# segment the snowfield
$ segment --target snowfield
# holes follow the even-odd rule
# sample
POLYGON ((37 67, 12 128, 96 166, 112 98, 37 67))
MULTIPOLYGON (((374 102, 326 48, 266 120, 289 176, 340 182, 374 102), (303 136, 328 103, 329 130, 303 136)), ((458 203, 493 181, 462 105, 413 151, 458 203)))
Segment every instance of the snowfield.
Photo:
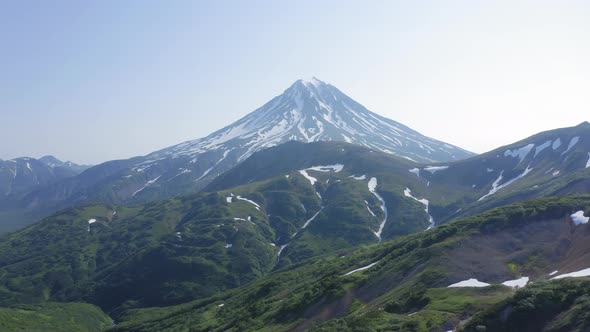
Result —
POLYGON ((309 181, 312 186, 317 182, 317 179, 309 175, 306 170, 300 170, 299 173, 303 176, 309 181))
POLYGON ((474 278, 473 278, 466 280, 455 283, 448 286, 448 288, 471 287, 485 287, 490 286, 490 284, 483 282, 481 282, 474 278))
POLYGON ((570 215, 571 218, 575 225, 586 224, 587 224, 590 219, 590 217, 585 217, 584 215, 584 211, 580 210, 570 215))
POLYGON ((509 280, 502 283, 503 285, 514 288, 521 288, 525 286, 529 281, 529 277, 521 277, 521 278, 513 280, 509 280))
POLYGON ((588 268, 582 270, 565 274, 554 277, 551 279, 560 279, 568 277, 583 277, 590 276, 590 268, 588 268))
POLYGON ((318 166, 314 166, 306 169, 300 170, 299 169, 299 173, 303 176, 309 181, 312 186, 318 181, 317 178, 313 177, 309 175, 308 171, 329 172, 332 171, 336 173, 341 172, 344 166, 341 164, 333 164, 335 165, 318 166))
POLYGON ((578 136, 574 136, 570 141, 567 148, 562 154, 563 155, 570 151, 579 141, 580 137, 578 136))
POLYGON ((510 156, 519 159, 519 163, 523 161, 524 159, 529 153, 535 145, 531 143, 523 147, 516 149, 511 150, 507 150, 504 152, 504 156, 510 156))

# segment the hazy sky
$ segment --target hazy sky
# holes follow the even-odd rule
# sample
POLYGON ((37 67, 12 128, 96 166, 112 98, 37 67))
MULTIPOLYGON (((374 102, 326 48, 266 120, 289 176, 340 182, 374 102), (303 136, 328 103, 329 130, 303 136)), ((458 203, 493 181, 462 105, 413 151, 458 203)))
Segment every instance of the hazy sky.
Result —
POLYGON ((315 76, 336 86, 370 110, 403 123, 424 134, 480 153, 548 129, 575 125, 590 118, 590 1, 388 1, 325 1, 309 0, 287 1, 152 1, 0 0, 0 158, 50 154, 77 162, 92 163, 138 155, 205 135, 249 113, 280 93, 297 79, 315 76))

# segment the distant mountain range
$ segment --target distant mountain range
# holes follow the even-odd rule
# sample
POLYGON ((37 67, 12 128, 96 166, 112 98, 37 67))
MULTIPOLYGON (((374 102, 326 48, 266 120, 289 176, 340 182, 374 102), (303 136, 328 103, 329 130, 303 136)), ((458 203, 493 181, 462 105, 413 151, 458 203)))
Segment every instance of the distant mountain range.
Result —
POLYGON ((35 189, 79 174, 91 166, 79 165, 68 161, 64 162, 59 160, 53 156, 45 156, 39 159, 25 157, 8 160, 0 160, 0 195, 5 196, 17 196, 25 194, 35 189))

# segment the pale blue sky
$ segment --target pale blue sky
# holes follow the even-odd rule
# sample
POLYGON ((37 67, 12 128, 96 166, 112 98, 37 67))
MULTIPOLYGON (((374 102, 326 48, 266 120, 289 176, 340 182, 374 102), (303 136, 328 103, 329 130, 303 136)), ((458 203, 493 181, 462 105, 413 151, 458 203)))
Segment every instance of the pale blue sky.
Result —
POLYGON ((298 79, 315 76, 338 87, 372 111, 401 122, 429 136, 450 142, 479 153, 544 130, 573 125, 590 119, 590 3, 586 1, 175 1, 56 1, 0 0, 0 158, 50 154, 77 162, 92 163, 140 155, 190 139, 202 137, 256 109, 298 79))

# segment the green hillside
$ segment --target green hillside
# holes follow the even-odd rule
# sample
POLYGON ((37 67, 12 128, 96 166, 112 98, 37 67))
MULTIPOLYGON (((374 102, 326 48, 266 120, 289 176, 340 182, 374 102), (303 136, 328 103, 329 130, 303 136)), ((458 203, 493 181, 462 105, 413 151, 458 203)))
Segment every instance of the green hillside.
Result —
POLYGON ((43 303, 45 304, 25 305, 18 305, 6 308, 0 308, 0 331, 8 331, 15 332, 19 331, 28 332, 64 332, 68 331, 93 332, 104 331, 112 326, 112 319, 95 306, 83 303, 43 303))
POLYGON ((457 327, 465 319, 509 298, 514 291, 500 283, 526 276, 535 284, 549 279, 549 274, 555 270, 566 272, 588 268, 588 225, 573 226, 569 214, 581 209, 586 211, 590 210, 590 195, 580 197, 543 199, 496 209, 421 233, 364 248, 317 257, 273 274, 244 287, 206 299, 173 307, 132 310, 125 313, 117 331, 155 331, 191 328, 195 330, 222 331, 258 330, 263 331, 301 331, 310 329, 320 331, 379 331, 383 330, 414 331, 447 331, 457 327), (445 288, 449 285, 474 277, 493 286, 483 288, 445 288), (347 275, 350 271, 373 264, 370 268, 347 275), (569 237, 570 244, 563 246, 564 237, 569 237))

